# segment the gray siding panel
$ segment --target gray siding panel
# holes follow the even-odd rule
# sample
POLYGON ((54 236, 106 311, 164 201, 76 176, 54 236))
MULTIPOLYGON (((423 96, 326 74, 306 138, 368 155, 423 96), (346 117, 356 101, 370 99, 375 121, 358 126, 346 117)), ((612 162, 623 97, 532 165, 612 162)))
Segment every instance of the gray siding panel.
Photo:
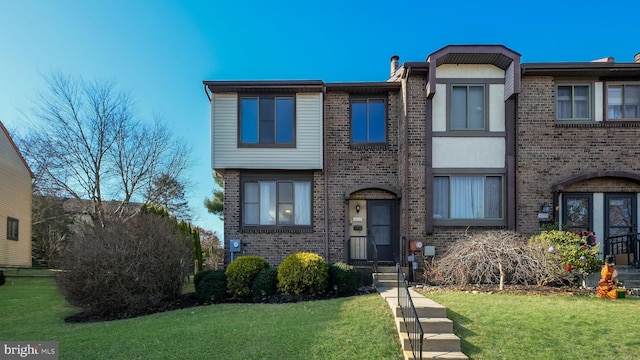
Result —
POLYGON ((236 168, 249 169, 322 169, 322 153, 322 93, 296 93, 296 148, 237 148, 238 134, 238 97, 236 93, 214 93, 212 101, 212 165, 214 169, 236 168))

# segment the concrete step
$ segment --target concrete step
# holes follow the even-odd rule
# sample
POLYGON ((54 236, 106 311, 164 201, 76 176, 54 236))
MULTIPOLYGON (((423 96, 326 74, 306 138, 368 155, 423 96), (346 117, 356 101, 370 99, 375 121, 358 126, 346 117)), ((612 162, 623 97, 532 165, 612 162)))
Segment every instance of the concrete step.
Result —
MULTIPOLYGON (((422 351, 422 359, 425 360, 468 360, 467 356, 461 352, 434 351, 422 351)), ((404 350, 404 359, 414 359, 412 352, 409 350, 404 350)))
MULTIPOLYGON (((420 323, 424 332, 429 333, 453 333, 453 323, 450 319, 446 318, 439 317, 437 318, 419 318, 420 323)), ((403 317, 397 317, 396 322, 399 331, 405 331, 405 326, 403 323, 403 317)), ((409 328, 413 328, 415 320, 408 319, 405 323, 409 328)))
MULTIPOLYGON (((446 308, 438 304, 428 305, 416 305, 414 304, 418 318, 446 318, 446 308)), ((399 306, 395 306, 394 310, 394 315, 397 317, 402 317, 402 312, 399 306)))
POLYGON ((398 277, 397 273, 381 272, 377 272, 379 273, 375 273, 372 275, 374 279, 379 280, 391 280, 395 282, 396 282, 398 277))
MULTIPOLYGON (((423 351, 446 351, 444 352, 460 351, 460 339, 455 335, 451 333, 424 333, 423 344, 423 351)), ((403 349, 406 350, 411 349, 407 332, 400 332, 400 339, 403 349)))
MULTIPOLYGON (((377 268, 377 271, 380 273, 392 273, 396 274, 397 270, 395 266, 380 266, 380 264, 377 268)), ((406 273, 406 267, 403 267, 403 272, 406 273)))

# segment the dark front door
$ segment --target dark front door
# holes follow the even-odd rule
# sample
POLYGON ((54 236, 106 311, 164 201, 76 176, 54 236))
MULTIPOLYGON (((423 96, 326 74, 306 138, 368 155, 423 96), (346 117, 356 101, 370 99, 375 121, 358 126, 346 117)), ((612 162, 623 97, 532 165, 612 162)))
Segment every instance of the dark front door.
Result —
POLYGON ((621 265, 625 265, 633 263, 638 256, 635 239, 635 236, 626 236, 637 232, 636 221, 636 199, 635 194, 605 194, 605 234, 607 238, 605 248, 605 254, 616 254, 616 261, 621 265))
POLYGON ((605 233, 607 237, 625 235, 636 232, 635 194, 605 194, 605 233))
MULTIPOLYGON (((399 260, 394 258, 397 243, 395 227, 394 210, 394 201, 390 200, 371 200, 367 202, 367 234, 373 237, 373 241, 377 250, 377 258, 378 262, 394 262, 399 260)), ((376 252, 373 248, 369 255, 371 261, 374 257, 376 252)))

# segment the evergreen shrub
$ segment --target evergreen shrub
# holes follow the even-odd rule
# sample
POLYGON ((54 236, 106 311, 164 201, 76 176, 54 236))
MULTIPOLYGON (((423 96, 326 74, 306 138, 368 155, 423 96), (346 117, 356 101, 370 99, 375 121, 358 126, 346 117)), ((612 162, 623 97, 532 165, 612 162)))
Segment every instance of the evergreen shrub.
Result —
POLYGON ((227 268, 225 273, 227 277, 227 288, 230 296, 240 298, 250 295, 253 283, 255 279, 263 268, 269 267, 269 263, 263 258, 259 256, 251 255, 249 256, 242 256, 235 259, 227 268))
POLYGON ((278 286, 279 290, 285 293, 292 293, 297 295, 304 294, 318 294, 324 292, 327 284, 328 276, 328 266, 324 259, 318 254, 305 252, 301 252, 290 255, 282 262, 278 268, 278 286))

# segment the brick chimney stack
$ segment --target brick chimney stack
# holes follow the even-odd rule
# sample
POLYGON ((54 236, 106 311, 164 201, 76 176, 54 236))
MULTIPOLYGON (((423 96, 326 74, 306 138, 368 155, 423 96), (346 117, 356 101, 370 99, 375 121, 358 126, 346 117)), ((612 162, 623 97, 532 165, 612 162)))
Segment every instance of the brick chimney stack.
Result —
POLYGON ((397 55, 393 55, 390 60, 391 61, 390 70, 390 76, 393 76, 398 68, 399 66, 399 61, 400 57, 397 55))

